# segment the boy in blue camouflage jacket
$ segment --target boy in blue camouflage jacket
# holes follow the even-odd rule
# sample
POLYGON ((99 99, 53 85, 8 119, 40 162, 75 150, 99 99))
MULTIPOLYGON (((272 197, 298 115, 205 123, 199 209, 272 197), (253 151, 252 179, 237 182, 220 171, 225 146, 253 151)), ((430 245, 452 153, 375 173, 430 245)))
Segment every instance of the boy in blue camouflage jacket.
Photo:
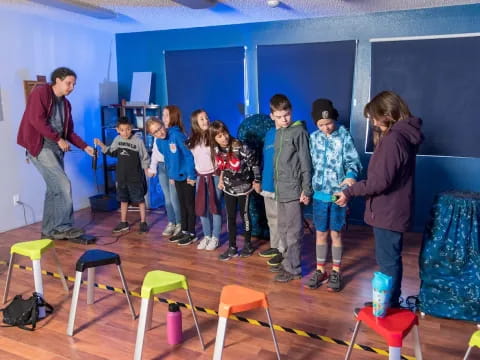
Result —
POLYGON ((328 281, 327 290, 332 291, 341 291, 341 283, 340 268, 342 252, 342 243, 341 232, 346 220, 346 208, 335 204, 333 194, 355 183, 356 179, 362 168, 361 164, 350 133, 342 126, 337 126, 338 113, 329 99, 316 99, 312 106, 312 118, 315 124, 320 129, 310 134, 310 152, 312 160, 313 173, 312 184, 314 192, 313 201, 313 217, 316 230, 316 270, 305 286, 313 290, 328 281), (329 276, 325 270, 325 264, 328 251, 327 242, 329 231, 332 241, 332 254, 333 266, 329 276))

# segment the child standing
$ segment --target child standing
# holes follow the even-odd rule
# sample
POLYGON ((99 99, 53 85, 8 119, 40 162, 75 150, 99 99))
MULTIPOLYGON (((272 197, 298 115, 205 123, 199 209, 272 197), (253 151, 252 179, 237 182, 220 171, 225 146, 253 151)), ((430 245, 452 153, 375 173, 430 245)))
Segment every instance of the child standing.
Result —
POLYGON ((181 117, 180 109, 176 106, 172 105, 168 105, 163 109, 162 116, 162 120, 168 130, 166 138, 156 140, 158 148, 165 158, 165 162, 169 181, 175 185, 180 205, 182 232, 171 237, 169 241, 178 243, 178 245, 185 246, 197 241, 195 234, 195 214, 193 205, 195 201, 195 192, 196 174, 194 166, 194 162, 192 154, 186 145, 186 138, 181 117))
POLYGON ((413 116, 404 100, 394 92, 384 91, 375 96, 364 108, 364 116, 371 121, 374 128, 374 139, 375 149, 368 166, 367 179, 360 181, 336 194, 339 198, 336 203, 341 206, 345 206, 350 199, 356 196, 366 196, 366 201, 364 221, 373 227, 375 242, 376 259, 381 272, 393 277, 392 291, 390 302, 390 307, 398 307, 401 293, 401 284, 403 267, 402 262, 403 232, 409 230, 412 220, 412 213, 414 194, 416 156, 419 146, 423 140, 423 135, 421 131, 421 120, 413 116))
POLYGON ((197 249, 215 250, 218 247, 221 228, 221 210, 220 201, 222 192, 218 187, 219 181, 219 177, 215 172, 215 167, 211 155, 210 140, 208 135, 209 119, 205 110, 201 109, 194 111, 191 115, 191 127, 192 135, 188 140, 187 145, 193 155, 196 170, 198 175, 197 180, 197 190, 195 200, 195 212, 200 218, 204 235, 204 237, 198 244, 197 249))
POLYGON ((301 278, 301 243, 303 236, 303 221, 301 204, 308 204, 312 195, 311 178, 311 163, 309 147, 308 134, 302 122, 298 121, 292 122, 291 112, 292 108, 290 101, 285 95, 276 94, 270 100, 271 117, 279 127, 276 132, 275 139, 275 162, 274 166, 275 195, 278 202, 278 231, 280 244, 285 244, 286 249, 281 265, 271 267, 272 271, 279 272, 274 281, 287 282, 301 278))
POLYGON ((313 200, 313 217, 316 230, 316 270, 305 286, 314 290, 328 280, 327 290, 332 291, 341 291, 341 279, 340 270, 342 251, 342 241, 341 232, 346 220, 346 207, 341 207, 332 202, 332 195, 343 188, 354 184, 362 167, 350 133, 342 126, 337 126, 338 112, 329 99, 318 99, 313 102, 312 109, 312 120, 319 129, 310 135, 310 150, 314 175, 312 181, 314 193, 313 200), (332 270, 329 276, 325 270, 325 264, 328 251, 327 242, 329 231, 332 241, 332 270))
POLYGON ((240 253, 240 256, 247 257, 253 254, 254 250, 251 244, 251 227, 249 211, 249 197, 254 186, 259 192, 260 176, 260 171, 257 160, 252 151, 238 140, 231 136, 225 124, 220 121, 215 121, 210 124, 209 133, 217 168, 221 173, 218 187, 223 190, 224 194, 227 214, 227 225, 229 236, 229 248, 219 256, 219 260, 228 260, 233 257, 237 256, 236 235, 236 209, 238 205, 241 216, 243 220, 244 230, 244 247, 240 253))
MULTIPOLYGON (((170 236, 176 235, 181 232, 181 216, 177 193, 174 184, 171 184, 167 176, 165 162, 163 154, 159 151, 156 141, 153 142, 151 160, 148 172, 148 176, 151 177, 158 173, 159 182, 164 195, 165 207, 168 219, 168 223, 161 235, 170 236)), ((155 139, 166 137, 166 129, 162 121, 156 117, 151 117, 147 120, 146 125, 147 130, 155 139)))
POLYGON ((136 136, 132 135, 132 126, 127 117, 120 117, 117 122, 116 129, 119 135, 115 137, 111 145, 107 146, 98 138, 94 138, 94 143, 100 146, 103 153, 117 158, 116 171, 117 199, 121 204, 121 222, 113 229, 113 233, 129 230, 129 225, 127 221, 127 212, 129 202, 138 203, 140 212, 141 221, 139 227, 139 232, 148 232, 148 227, 146 220, 145 202, 144 198, 147 192, 147 185, 145 175, 147 171, 149 163, 149 156, 144 144, 143 140, 136 136))

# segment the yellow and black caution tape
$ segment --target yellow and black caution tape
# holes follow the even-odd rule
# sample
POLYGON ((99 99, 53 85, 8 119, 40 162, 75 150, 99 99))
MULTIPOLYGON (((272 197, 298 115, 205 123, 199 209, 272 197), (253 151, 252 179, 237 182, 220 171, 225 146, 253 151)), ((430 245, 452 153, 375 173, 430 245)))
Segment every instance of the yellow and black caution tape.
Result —
MULTIPOLYGON (((350 342, 312 333, 307 331, 285 327, 277 324, 273 324, 273 328, 277 331, 285 332, 334 344, 349 346, 350 342)), ((240 321, 253 325, 270 328, 269 323, 258 320, 243 317, 235 315, 231 315, 229 319, 240 321)), ((388 351, 360 344, 355 344, 353 348, 385 356, 389 356, 388 351)), ((94 286, 101 289, 115 292, 125 294, 124 289, 102 284, 95 283, 94 286)), ((176 303, 180 306, 191 310, 191 305, 168 299, 158 297, 154 297, 154 300, 163 303, 176 303)), ((194 306, 196 311, 202 312, 211 315, 218 316, 218 312, 214 310, 198 306, 194 306)), ((42 270, 42 274, 60 279, 61 275, 57 273, 48 271, 42 270)), ((15 268, 32 271, 32 267, 15 264, 12 266, 15 268)), ((415 360, 415 357, 405 355, 401 355, 401 360, 415 360)), ((133 291, 129 291, 129 294, 136 297, 141 297, 140 293, 133 291)), ((74 283, 75 278, 70 276, 65 276, 65 279, 74 283)), ((0 260, 0 265, 8 265, 8 262, 0 260)), ((88 282, 82 279, 82 284, 86 284, 88 282)))

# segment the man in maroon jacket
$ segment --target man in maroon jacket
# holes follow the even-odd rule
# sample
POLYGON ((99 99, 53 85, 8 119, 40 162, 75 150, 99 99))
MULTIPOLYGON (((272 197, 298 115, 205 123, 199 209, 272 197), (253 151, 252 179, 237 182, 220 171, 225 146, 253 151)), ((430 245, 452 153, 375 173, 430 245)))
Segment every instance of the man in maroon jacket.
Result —
POLYGON ((73 205, 70 181, 64 170, 64 153, 70 150, 70 143, 85 151, 92 157, 94 152, 93 148, 87 145, 74 131, 71 113, 71 103, 65 98, 73 91, 76 81, 76 73, 67 68, 61 66, 52 72, 50 84, 46 84, 35 87, 28 98, 25 111, 21 121, 17 138, 17 143, 26 149, 28 158, 36 167, 44 179, 46 184, 42 229, 42 237, 47 237, 55 239, 70 239, 79 237, 83 234, 83 230, 73 228, 73 205))
POLYGON ((336 204, 344 207, 353 196, 366 196, 366 205, 364 218, 365 222, 373 227, 375 241, 376 259, 381 272, 392 277, 392 290, 390 303, 391 307, 398 307, 401 290, 401 282, 403 269, 402 262, 403 233, 409 229, 412 221, 412 210, 414 198, 414 180, 417 151, 423 140, 420 119, 413 117, 406 103, 395 93, 386 90, 373 98, 365 107, 364 115, 372 120, 375 131, 374 137, 375 149, 369 163, 366 180, 359 181, 341 192, 334 194, 339 197, 336 204))

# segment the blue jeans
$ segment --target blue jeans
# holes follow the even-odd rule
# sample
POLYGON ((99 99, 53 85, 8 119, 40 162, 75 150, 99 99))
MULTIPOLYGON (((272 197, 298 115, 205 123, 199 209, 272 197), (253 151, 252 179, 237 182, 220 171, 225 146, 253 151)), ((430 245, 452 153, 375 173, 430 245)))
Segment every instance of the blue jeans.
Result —
POLYGON ((157 172, 161 188, 164 195, 165 204, 165 208, 167 213, 168 222, 175 224, 181 224, 181 216, 179 203, 176 189, 175 184, 171 184, 168 178, 166 171, 165 162, 159 162, 158 165, 157 172))
POLYGON ((401 284, 403 272, 402 257, 401 253, 403 246, 403 233, 375 227, 373 228, 375 241, 376 260, 381 272, 392 277, 392 290, 390 303, 394 306, 398 304, 401 293, 401 284))
MULTIPOLYGON (((208 178, 207 181, 207 190, 206 188, 207 196, 207 211, 206 216, 200 216, 201 223, 204 236, 215 237, 219 240, 221 229, 222 221, 221 214, 213 214, 209 212, 208 205, 208 197, 213 195, 208 193, 208 178)), ((221 198, 223 191, 218 188, 219 176, 213 176, 215 189, 215 195, 217 204, 217 208, 221 211, 221 198)), ((197 181, 197 189, 199 181, 197 181)))
POLYGON ((71 183, 64 170, 64 153, 60 148, 53 149, 44 146, 37 157, 28 154, 28 157, 43 177, 46 185, 42 225, 42 233, 46 235, 51 235, 53 231, 63 232, 72 228, 73 224, 73 205, 71 187, 71 183))

